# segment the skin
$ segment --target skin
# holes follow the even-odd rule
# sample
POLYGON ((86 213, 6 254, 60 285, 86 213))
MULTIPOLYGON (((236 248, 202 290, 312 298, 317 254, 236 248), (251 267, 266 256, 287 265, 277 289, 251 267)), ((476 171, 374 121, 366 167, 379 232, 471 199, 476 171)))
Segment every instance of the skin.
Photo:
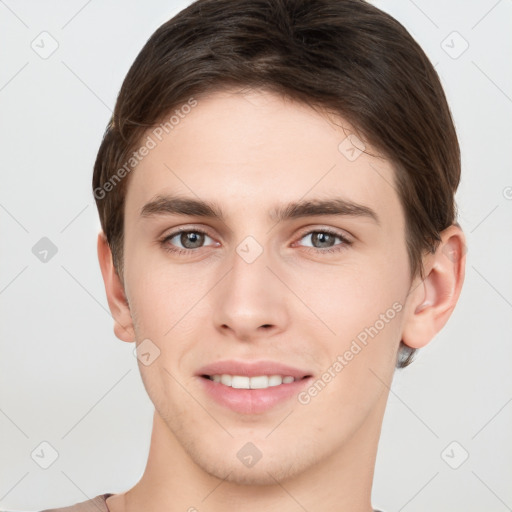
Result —
POLYGON ((123 280, 117 274, 103 233, 98 236, 98 255, 117 337, 133 344, 149 338, 161 353, 148 367, 138 361, 144 385, 155 407, 150 453, 143 477, 132 489, 106 499, 110 512, 144 510, 191 511, 251 511, 344 510, 368 512, 378 440, 400 340, 417 349, 425 346, 446 323, 458 300, 464 276, 464 235, 457 225, 442 231, 442 242, 435 254, 424 257, 426 279, 410 279, 403 209, 393 184, 393 167, 366 144, 367 151, 351 162, 337 148, 353 129, 345 120, 330 117, 309 107, 263 91, 239 93, 224 90, 199 99, 197 106, 141 161, 130 177, 126 200, 123 280), (238 414, 209 400, 195 375, 200 366, 223 359, 248 360, 269 359, 306 369, 318 379, 345 352, 360 332, 371 326, 397 302, 402 308, 309 403, 303 404, 294 398, 260 415, 238 414), (270 208, 300 199, 342 197, 373 209, 379 217, 379 224, 367 216, 321 215, 274 222, 267 217, 270 208), (181 215, 139 215, 144 205, 164 193, 216 202, 225 214, 224 220, 181 215), (166 251, 165 246, 185 249, 178 236, 161 244, 162 238, 180 227, 205 230, 208 236, 185 256, 166 251), (235 250, 249 234, 261 245, 263 253, 249 265, 235 250), (236 453, 251 441, 263 455, 250 469, 240 462, 236 453), (323 246, 310 233, 330 229, 353 241, 349 246, 334 236, 323 246), (342 249, 327 254, 325 247, 342 249))

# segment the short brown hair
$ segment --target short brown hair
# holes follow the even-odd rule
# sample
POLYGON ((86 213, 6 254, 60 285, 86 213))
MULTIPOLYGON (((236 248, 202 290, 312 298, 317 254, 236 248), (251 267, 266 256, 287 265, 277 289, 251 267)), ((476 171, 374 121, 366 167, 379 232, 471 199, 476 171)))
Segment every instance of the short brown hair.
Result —
MULTIPOLYGON (((155 126, 176 108, 195 98, 233 86, 268 90, 309 105, 339 114, 354 126, 360 138, 368 142, 394 165, 396 187, 406 219, 406 235, 411 277, 419 275, 424 279, 422 259, 425 252, 434 252, 440 240, 440 232, 455 222, 456 208, 454 197, 460 178, 460 150, 453 121, 439 77, 424 52, 404 27, 394 18, 363 0, 197 0, 160 27, 149 39, 130 68, 120 90, 112 118, 103 137, 94 166, 93 188, 102 227, 111 249, 116 270, 122 279, 124 206, 128 180, 126 163, 148 129, 155 126)), ((401 343, 397 366, 402 367, 410 363, 414 351, 401 343)))

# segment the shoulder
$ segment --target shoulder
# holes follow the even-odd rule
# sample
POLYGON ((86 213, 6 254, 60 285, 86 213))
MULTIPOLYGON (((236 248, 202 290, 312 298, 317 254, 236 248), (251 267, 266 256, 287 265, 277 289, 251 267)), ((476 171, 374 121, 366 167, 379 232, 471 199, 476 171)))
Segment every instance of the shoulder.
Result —
POLYGON ((75 504, 70 506, 59 508, 46 509, 40 512, 109 512, 106 503, 106 499, 113 494, 107 493, 105 494, 99 495, 92 499, 75 504))

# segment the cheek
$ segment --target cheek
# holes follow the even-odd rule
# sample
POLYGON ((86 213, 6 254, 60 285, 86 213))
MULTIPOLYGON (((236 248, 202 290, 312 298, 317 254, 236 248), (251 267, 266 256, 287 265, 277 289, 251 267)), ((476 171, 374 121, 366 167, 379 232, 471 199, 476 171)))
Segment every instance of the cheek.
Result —
POLYGON ((301 294, 311 310, 327 323, 337 335, 346 338, 373 323, 383 314, 397 302, 402 303, 408 284, 401 274, 406 272, 394 268, 388 261, 378 261, 373 260, 363 264, 353 264, 330 268, 328 273, 309 272, 303 272, 301 278, 301 294))
MULTIPOLYGON (((345 375, 337 381, 354 389, 353 396, 357 396, 367 388, 366 379, 377 380, 369 372, 369 368, 386 375, 394 368, 401 332, 401 321, 405 298, 408 288, 408 269, 401 254, 401 259, 396 259, 386 252, 378 255, 369 256, 366 261, 331 269, 328 278, 320 279, 318 275, 310 275, 304 285, 306 301, 308 305, 329 328, 318 340, 328 355, 327 366, 334 364, 338 356, 345 356, 342 361, 343 369, 337 375, 345 375), (323 283, 327 283, 320 287, 317 283, 323 283)), ((380 389, 379 382, 376 381, 376 391, 380 389)))
POLYGON ((130 247, 128 239, 127 244, 125 267, 127 292, 133 319, 140 334, 149 337, 150 334, 162 338, 198 301, 201 296, 201 287, 204 281, 199 274, 191 277, 190 271, 186 265, 172 265, 160 251, 144 251, 133 244, 130 247))
POLYGON ((315 402, 319 412, 326 409, 334 421, 343 423, 350 416, 355 423, 362 422, 387 390, 386 385, 382 382, 388 382, 394 370, 400 338, 403 305, 397 290, 387 287, 366 287, 369 283, 359 279, 353 294, 340 294, 336 297, 331 296, 323 313, 323 319, 335 333, 334 337, 328 333, 317 340, 323 345, 326 357, 323 371, 311 392, 311 397, 304 397, 306 401, 310 398, 315 402))

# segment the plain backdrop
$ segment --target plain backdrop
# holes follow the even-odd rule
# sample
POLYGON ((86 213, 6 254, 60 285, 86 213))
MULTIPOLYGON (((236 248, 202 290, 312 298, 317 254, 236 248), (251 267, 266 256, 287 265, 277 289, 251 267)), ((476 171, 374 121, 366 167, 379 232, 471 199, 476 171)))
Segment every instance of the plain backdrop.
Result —
MULTIPOLYGON (((131 345, 115 339, 96 256, 96 237, 100 227, 90 185, 93 161, 124 76, 150 34, 190 2, 153 0, 145 2, 112 0, 28 1, 0 0, 0 139, 1 143, 0 222, 0 510, 32 511, 76 503, 106 492, 122 492, 135 484, 142 475, 148 453, 153 407, 143 387, 131 345), (39 247, 47 247, 46 261, 41 261, 39 247)), ((462 151, 463 173, 457 200, 468 245, 466 279, 460 301, 446 328, 419 355, 412 367, 396 373, 385 417, 374 483, 373 504, 384 511, 500 512, 512 509, 512 374, 510 367, 512 356, 512 183, 511 160, 512 130, 512 1, 381 0, 373 2, 402 22, 424 49, 441 77, 454 117, 462 151)))

